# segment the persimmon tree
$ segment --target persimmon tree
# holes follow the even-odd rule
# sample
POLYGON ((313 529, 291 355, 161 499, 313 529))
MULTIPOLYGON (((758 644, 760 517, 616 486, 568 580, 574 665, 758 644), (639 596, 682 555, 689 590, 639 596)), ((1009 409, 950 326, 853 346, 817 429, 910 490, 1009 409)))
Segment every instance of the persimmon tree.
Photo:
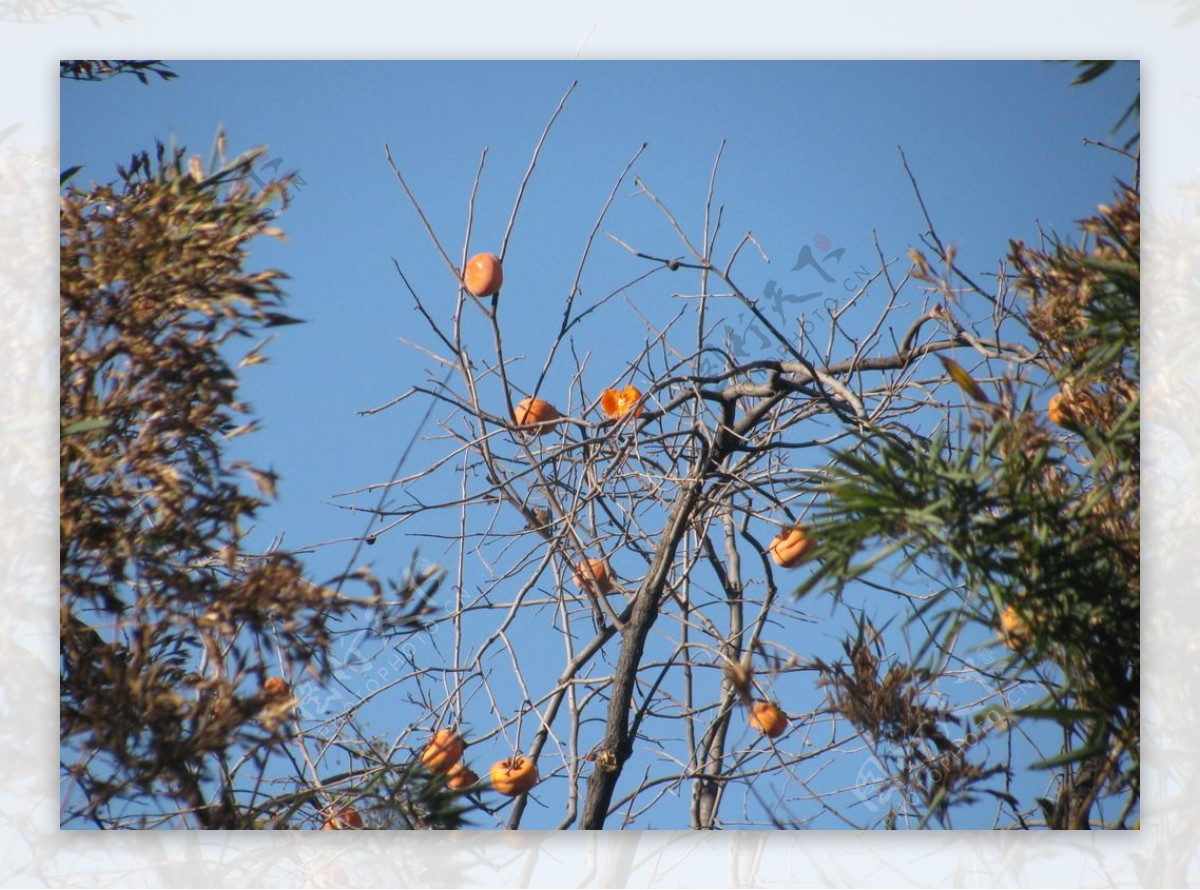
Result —
POLYGON ((453 250, 429 220, 406 174, 388 151, 393 173, 445 272, 429 291, 397 261, 398 277, 427 334, 405 336, 434 363, 429 378, 368 413, 402 410, 430 418, 428 437, 442 452, 420 469, 369 485, 354 505, 373 514, 371 538, 406 531, 432 542, 453 571, 432 626, 450 639, 386 685, 409 702, 411 749, 435 727, 456 726, 490 760, 518 753, 536 762, 541 781, 510 806, 485 794, 476 801, 497 825, 523 826, 531 801, 554 827, 944 826, 1124 825, 1137 802, 1136 187, 1086 225, 1095 246, 1015 247, 990 280, 966 272, 930 221, 921 248, 877 246, 878 266, 857 291, 783 329, 744 285, 740 267, 762 251, 752 233, 729 237, 721 229, 718 150, 700 218, 688 224, 635 173, 638 148, 596 213, 573 274, 558 282, 562 311, 544 330, 542 355, 516 354, 509 343, 528 318, 504 297, 524 284, 507 273, 498 293, 469 288, 462 271, 479 251, 509 259, 525 193, 558 114, 539 138, 503 234, 483 245, 472 225, 484 164, 467 194, 466 236, 453 250), (668 234, 652 243, 634 243, 605 225, 614 198, 630 182, 668 234), (731 305, 766 334, 765 356, 749 359, 716 335, 731 305), (621 312, 645 330, 638 344, 613 336, 599 319, 621 312), (813 542, 798 559, 772 557, 772 545, 798 528, 813 542), (1042 403, 1058 383, 1069 401, 1068 422, 1051 424, 1042 403), (783 708, 788 725, 767 732, 753 705, 766 701, 783 708), (627 349, 616 372, 592 370, 615 349, 627 349), (665 321, 647 307, 674 304, 665 321))

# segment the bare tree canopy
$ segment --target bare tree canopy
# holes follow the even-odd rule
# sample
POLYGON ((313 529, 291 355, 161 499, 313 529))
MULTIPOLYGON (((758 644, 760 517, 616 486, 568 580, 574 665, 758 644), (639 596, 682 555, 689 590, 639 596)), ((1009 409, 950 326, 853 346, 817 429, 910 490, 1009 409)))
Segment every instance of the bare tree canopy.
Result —
MULTIPOLYGON (((504 265, 574 86, 569 87, 534 142, 502 233, 477 233, 474 203, 487 181, 486 149, 466 194, 465 232, 454 245, 416 195, 426 191, 386 148, 398 198, 419 221, 443 279, 432 284, 395 259, 396 282, 422 325, 402 338, 428 361, 428 374, 364 414, 400 413, 427 457, 339 498, 371 521, 354 554, 383 540, 414 555, 407 573, 382 580, 354 562, 335 578, 309 580, 295 552, 248 553, 243 529, 276 494, 273 471, 227 460, 223 443, 258 426, 238 397, 238 373, 264 359, 269 333, 230 366, 233 343, 297 321, 283 311, 282 271, 246 271, 250 241, 278 234, 289 178, 254 188, 248 179, 257 149, 227 162, 221 136, 209 164, 180 150, 137 154, 113 184, 65 188, 62 203, 62 820, 105 827, 324 828, 524 827, 595 828, 1132 828, 1140 819, 1140 187, 1136 136, 1118 148, 1131 173, 1077 230, 1014 242, 990 271, 963 268, 952 234, 938 228, 903 150, 896 159, 926 226, 908 245, 880 243, 856 289, 824 301, 747 286, 744 265, 767 254, 752 231, 730 232, 722 199, 723 141, 689 217, 637 173, 646 146, 634 147, 597 207, 570 280, 535 283, 562 293, 557 316, 532 318, 511 295, 535 285, 504 265), (355 659, 388 667, 353 689, 329 670, 334 639, 351 640, 355 659), (633 191, 661 234, 629 236, 610 216, 616 196, 633 191), (394 701, 418 719, 373 730, 363 714, 394 701), (443 566, 418 557, 418 543, 437 543, 443 566), (608 330, 618 312, 639 343, 608 330), (722 323, 731 311, 747 321, 740 334, 722 323)), ((63 77, 165 72, 148 62, 63 63, 63 77)), ((1094 61, 1077 66, 1082 85, 1110 70, 1094 61)))

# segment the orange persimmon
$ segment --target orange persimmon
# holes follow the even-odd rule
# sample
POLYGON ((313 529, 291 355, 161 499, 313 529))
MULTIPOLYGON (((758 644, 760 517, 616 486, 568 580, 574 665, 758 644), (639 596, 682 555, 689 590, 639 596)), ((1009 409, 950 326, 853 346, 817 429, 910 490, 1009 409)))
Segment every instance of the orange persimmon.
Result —
POLYGON ((473 786, 480 781, 477 774, 460 761, 453 766, 447 773, 447 787, 456 791, 462 791, 473 786))
POLYGON ((784 568, 791 568, 800 564, 809 554, 815 545, 815 541, 807 536, 805 531, 801 526, 795 525, 784 529, 774 538, 769 547, 770 553, 775 563, 784 568))
POLYGON ((503 280, 503 274, 501 261, 498 256, 492 253, 480 253, 471 257, 468 261, 464 272, 463 279, 466 289, 477 297, 492 296, 500 290, 503 280))
POLYGON ((610 418, 617 419, 632 410, 634 417, 640 417, 643 412, 644 406, 638 402, 642 394, 635 386, 630 385, 621 390, 607 389, 602 392, 600 402, 603 412, 610 418))
POLYGON ((364 823, 359 813, 352 807, 347 806, 331 811, 321 830, 354 830, 363 829, 364 823))
POLYGON ((1005 647, 1015 650, 1024 647, 1029 640, 1030 632, 1030 627, 1028 623, 1010 603, 999 615, 1000 632, 1004 639, 1005 647))
POLYGON ((1062 426, 1069 422, 1072 418, 1068 408, 1065 402, 1064 393, 1058 392, 1050 399, 1047 411, 1048 416, 1051 421, 1057 425, 1062 426))
POLYGON ((529 397, 522 400, 514 409, 514 420, 517 425, 523 427, 530 427, 529 431, 538 436, 550 433, 556 426, 558 421, 562 416, 555 407, 545 400, 538 398, 529 397))
POLYGON ((598 558, 589 558, 577 565, 573 580, 574 584, 581 588, 587 587, 591 591, 599 595, 605 595, 613 590, 612 579, 606 561, 598 558))
POLYGON ((749 719, 750 725, 769 738, 776 738, 780 736, 786 731, 789 721, 783 711, 775 705, 766 701, 758 701, 752 707, 749 719))
POLYGON ((539 777, 536 765, 532 759, 521 755, 517 755, 497 762, 491 767, 490 777, 493 787, 502 794, 513 797, 526 793, 537 784, 539 777))
POLYGON ((1094 395, 1084 387, 1076 388, 1066 383, 1062 390, 1051 397, 1047 407, 1047 416, 1055 424, 1073 431, 1078 431, 1085 426, 1097 426, 1102 415, 1101 408, 1094 395))
POLYGON ((464 748, 463 738, 452 728, 443 728, 435 733, 432 739, 423 751, 420 758, 422 763, 430 770, 437 773, 447 773, 461 759, 464 748))

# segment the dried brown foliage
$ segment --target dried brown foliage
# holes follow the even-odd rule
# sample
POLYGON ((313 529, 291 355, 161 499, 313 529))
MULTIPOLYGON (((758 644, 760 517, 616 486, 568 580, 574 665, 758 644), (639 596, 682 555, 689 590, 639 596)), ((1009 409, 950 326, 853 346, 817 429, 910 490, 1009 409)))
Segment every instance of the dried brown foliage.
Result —
POLYGON ((946 738, 939 727, 942 722, 956 720, 947 710, 928 705, 929 686, 936 679, 927 671, 895 661, 881 673, 882 660, 868 641, 844 642, 849 665, 829 665, 817 659, 821 677, 818 684, 827 687, 832 709, 852 722, 857 729, 877 742, 918 742, 924 738, 941 742, 946 738))
POLYGON ((945 821, 952 806, 975 802, 979 793, 1001 796, 995 789, 985 787, 987 780, 1006 770, 1002 765, 985 766, 983 757, 968 760, 968 753, 983 737, 986 731, 972 731, 953 741, 944 729, 961 725, 961 721, 948 707, 936 705, 940 677, 925 668, 908 664, 882 650, 882 637, 870 627, 861 627, 857 639, 843 641, 848 663, 828 664, 817 659, 818 685, 825 687, 830 710, 848 720, 869 743, 880 762, 888 764, 894 781, 909 797, 922 801, 926 821, 933 814, 945 821))
MULTIPOLYGON (((244 827, 236 809, 206 784, 218 759, 238 736, 269 749, 280 737, 257 718, 266 700, 257 690, 281 653, 291 669, 322 665, 329 615, 348 609, 347 601, 304 579, 297 557, 282 551, 249 560, 242 543, 244 528, 275 489, 272 472, 231 462, 223 454, 226 441, 255 427, 237 393, 236 369, 229 365, 232 340, 292 320, 282 313, 278 270, 245 271, 248 245, 258 235, 275 235, 272 206, 285 198, 286 180, 255 191, 245 178, 255 154, 211 172, 179 150, 167 155, 160 146, 156 160, 140 153, 115 183, 66 190, 61 205, 61 712, 64 778, 80 787, 86 803, 75 813, 107 827, 120 799, 163 817, 177 807, 149 802, 158 794, 186 809, 204 827, 244 827), (246 479, 257 482, 257 493, 247 492, 246 479)), ((262 360, 255 346, 241 364, 262 360)))
POLYGON ((1114 325, 1132 326, 1136 335, 1140 263, 1140 194, 1137 188, 1122 184, 1112 205, 1100 205, 1097 215, 1079 222, 1086 239, 1079 245, 1056 245, 1052 251, 1031 249, 1023 244, 1013 245, 1012 258, 1018 274, 1017 283, 1031 298, 1028 314, 1031 330, 1059 375, 1067 408, 1075 424, 1110 431, 1129 410, 1136 410, 1138 383, 1136 376, 1136 340, 1131 344, 1128 336, 1114 336, 1114 325), (1131 306, 1113 306, 1117 291, 1124 288, 1135 294, 1131 306), (1115 316, 1114 311, 1123 307, 1126 314, 1115 316))

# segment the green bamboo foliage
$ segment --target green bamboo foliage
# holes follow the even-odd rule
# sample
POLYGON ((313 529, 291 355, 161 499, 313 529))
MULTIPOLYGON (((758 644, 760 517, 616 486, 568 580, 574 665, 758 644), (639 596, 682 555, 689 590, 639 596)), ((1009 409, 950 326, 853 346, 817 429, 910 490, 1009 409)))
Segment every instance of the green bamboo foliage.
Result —
MULTIPOLYGON (((1042 398, 1014 368, 989 398, 948 369, 949 376, 969 397, 954 429, 925 444, 867 431, 857 447, 836 453, 809 520, 821 547, 817 567, 797 592, 828 591, 836 597, 877 570, 919 566, 944 585, 914 615, 931 630, 918 656, 936 661, 953 648, 953 640, 968 622, 981 622, 1002 631, 1014 656, 1006 669, 1015 674, 1041 662, 1054 680, 1044 701, 1004 718, 1005 728, 1015 719, 1052 719, 1064 727, 1063 751, 1042 765, 1064 772, 1063 793, 1042 807, 1054 827, 1085 827, 1102 792, 1125 795, 1130 807, 1138 796, 1140 694, 1139 383, 1139 194, 1123 185, 1113 203, 1082 224, 1083 243, 1073 247, 1060 242, 1045 252, 1014 243, 1010 259, 1028 299, 1027 319, 1041 349, 1048 383, 1057 381, 1062 397, 1056 423, 1034 402, 1042 398)), ((834 707, 848 707, 849 697, 839 696, 834 707)), ((846 687, 830 674, 833 688, 846 687)))

